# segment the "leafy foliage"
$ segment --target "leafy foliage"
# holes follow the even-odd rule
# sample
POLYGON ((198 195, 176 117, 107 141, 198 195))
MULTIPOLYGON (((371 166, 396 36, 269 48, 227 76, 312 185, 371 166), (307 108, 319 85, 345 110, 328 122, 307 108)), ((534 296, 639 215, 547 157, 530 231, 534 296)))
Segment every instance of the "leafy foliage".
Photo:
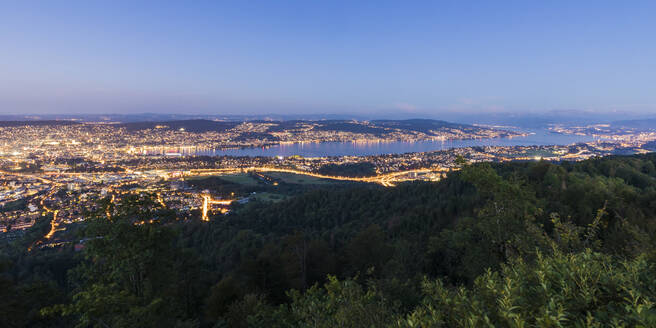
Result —
POLYGON ((0 307, 5 326, 151 327, 492 327, 654 327, 656 236, 656 154, 628 157, 610 157, 574 163, 537 162, 469 165, 461 161, 461 169, 439 183, 406 183, 392 189, 359 185, 307 189, 278 203, 253 202, 238 207, 230 215, 213 218, 210 223, 195 221, 179 222, 148 195, 127 198, 118 205, 102 202, 97 213, 90 213, 81 237, 86 248, 78 254, 71 249, 24 251, 36 234, 3 247, 0 307))

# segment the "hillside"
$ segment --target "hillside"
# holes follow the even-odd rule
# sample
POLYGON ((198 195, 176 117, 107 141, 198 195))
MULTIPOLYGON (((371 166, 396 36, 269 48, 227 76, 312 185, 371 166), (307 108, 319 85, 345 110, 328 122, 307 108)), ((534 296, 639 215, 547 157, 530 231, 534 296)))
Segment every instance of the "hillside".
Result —
POLYGON ((134 122, 119 124, 118 126, 126 128, 129 131, 134 131, 159 128, 167 130, 178 130, 183 129, 188 132, 202 133, 203 132, 213 131, 222 132, 235 127, 239 123, 235 122, 229 122, 205 120, 199 119, 201 120, 181 120, 175 121, 153 122, 134 122))
POLYGON ((264 121, 260 120, 248 121, 216 121, 199 119, 195 120, 166 121, 162 122, 140 122, 124 123, 117 126, 125 127, 129 131, 134 131, 158 128, 162 129, 175 130, 183 129, 188 132, 194 132, 199 133, 211 131, 223 132, 234 128, 243 123, 252 125, 261 126, 261 132, 273 133, 278 132, 285 132, 296 133, 309 131, 342 132, 360 134, 371 134, 379 137, 394 133, 416 134, 421 133, 436 137, 441 132, 450 132, 455 129, 468 133, 477 133, 494 130, 465 124, 451 123, 443 121, 426 119, 394 120, 361 121, 345 120, 317 120, 313 121, 303 120, 277 121, 264 121))
MULTIPOLYGON (((28 239, 4 247, 3 285, 1 310, 31 327, 94 325, 99 319, 111 326, 194 327, 381 327, 448 327, 481 326, 486 319, 493 326, 507 327, 513 322, 533 327, 553 325, 566 327, 619 325, 653 327, 656 319, 654 280, 656 276, 656 154, 636 156, 615 156, 574 163, 534 162, 468 165, 439 183, 409 183, 393 188, 365 185, 325 185, 274 202, 258 201, 237 205, 230 215, 213 217, 209 223, 197 221, 181 222, 146 195, 130 199, 117 209, 117 215, 108 220, 103 209, 87 214, 87 224, 78 237, 87 239, 85 250, 77 254, 70 248, 27 252, 20 245, 30 244, 28 239), (157 218, 152 224, 134 225, 135 219, 157 218)), ((206 179, 208 189, 216 182, 223 189, 231 185, 223 179, 206 179)))

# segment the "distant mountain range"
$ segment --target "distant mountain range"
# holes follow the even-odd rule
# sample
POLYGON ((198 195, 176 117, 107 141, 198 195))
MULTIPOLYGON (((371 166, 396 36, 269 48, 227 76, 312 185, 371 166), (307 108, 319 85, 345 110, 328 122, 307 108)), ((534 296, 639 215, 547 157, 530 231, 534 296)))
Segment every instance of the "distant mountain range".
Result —
POLYGON ((614 127, 621 128, 647 129, 652 130, 656 130, 656 117, 651 119, 633 120, 627 120, 615 121, 610 124, 614 127))
MULTIPOLYGON (((285 122, 300 121, 348 121, 355 120, 359 121, 384 122, 384 118, 390 121, 414 121, 412 114, 408 113, 394 115, 390 114, 372 115, 344 114, 305 114, 291 115, 273 114, 249 115, 178 114, 140 113, 136 114, 105 114, 61 115, 57 114, 43 115, 0 115, 0 121, 62 121, 85 122, 128 123, 140 123, 149 122, 156 123, 178 121, 214 121, 233 122, 256 121, 281 121, 285 122)), ((617 125, 639 127, 647 127, 656 126, 656 117, 652 115, 625 113, 600 113, 588 111, 570 110, 562 110, 560 111, 548 111, 543 113, 499 112, 488 113, 448 112, 415 114, 414 118, 418 116, 437 121, 446 121, 489 125, 512 126, 526 128, 542 128, 555 124, 580 125, 589 125, 603 123, 617 125)), ((137 124, 128 127, 137 127, 141 125, 137 124)))
POLYGON ((480 131, 485 129, 466 124, 451 123, 446 121, 425 119, 357 121, 351 120, 305 120, 271 121, 260 120, 246 121, 215 121, 198 119, 200 120, 185 120, 154 122, 135 122, 118 124, 130 131, 158 128, 162 129, 177 130, 183 129, 189 132, 225 131, 234 128, 243 123, 264 124, 268 126, 266 132, 272 132, 291 131, 307 129, 307 125, 311 125, 314 131, 326 131, 360 133, 367 133, 377 135, 388 133, 392 130, 398 130, 406 132, 419 132, 434 136, 436 131, 447 129, 458 129, 464 131, 480 131))
POLYGON ((159 128, 171 130, 177 130, 184 129, 185 131, 198 133, 210 131, 216 131, 221 132, 233 128, 242 122, 235 121, 218 121, 199 119, 194 120, 183 120, 169 121, 153 122, 149 121, 139 122, 133 122, 118 124, 117 125, 125 128, 129 131, 134 131, 159 128))
POLYGON ((348 120, 355 119, 362 120, 366 118, 355 115, 331 114, 313 114, 291 115, 272 114, 252 115, 222 115, 200 114, 170 114, 148 113, 140 113, 136 114, 57 114, 35 115, 0 115, 0 121, 40 121, 47 120, 89 122, 114 122, 119 123, 142 122, 156 122, 171 121, 194 120, 246 121, 263 120, 288 121, 293 120, 348 120))
MULTIPOLYGON (((487 128, 466 124, 453 123, 440 120, 423 119, 358 121, 354 120, 275 120, 226 121, 200 119, 193 119, 189 120, 149 121, 118 123, 106 123, 118 127, 122 127, 131 132, 146 130, 182 130, 195 133, 229 131, 237 134, 242 138, 277 140, 276 133, 284 132, 284 134, 305 135, 312 133, 314 138, 325 138, 324 132, 367 134, 379 137, 394 138, 394 135, 417 136, 421 138, 430 137, 466 138, 475 137, 516 135, 516 133, 507 131, 487 128)), ((0 121, 0 127, 60 125, 70 125, 83 124, 83 122, 66 120, 33 120, 29 121, 0 121)))
POLYGON ((617 113, 599 113, 591 111, 567 110, 551 111, 541 113, 514 113, 510 112, 502 113, 479 113, 475 114, 463 113, 446 113, 442 118, 447 120, 468 123, 494 125, 514 126, 525 128, 544 128, 550 125, 558 124, 571 125, 578 125, 609 124, 621 120, 630 120, 641 121, 650 119, 655 120, 654 115, 615 112, 617 113))
POLYGON ((6 120, 4 121, 0 121, 0 127, 10 127, 29 126, 41 126, 60 125, 58 126, 80 124, 80 122, 60 120, 6 120))

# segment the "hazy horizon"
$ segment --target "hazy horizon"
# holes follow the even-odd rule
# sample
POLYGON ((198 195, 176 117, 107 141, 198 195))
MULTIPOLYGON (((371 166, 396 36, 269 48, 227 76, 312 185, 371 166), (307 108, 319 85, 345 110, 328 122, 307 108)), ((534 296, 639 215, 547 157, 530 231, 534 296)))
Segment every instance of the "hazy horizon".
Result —
POLYGON ((618 117, 644 117, 656 114, 656 94, 654 90, 656 71, 655 21, 656 3, 645 1, 626 3, 572 2, 480 4, 416 2, 410 5, 392 2, 368 4, 345 2, 315 3, 224 2, 158 3, 68 1, 64 2, 0 3, 0 39, 4 48, 0 55, 0 115, 84 115, 149 113, 207 115, 347 115, 369 117, 419 117, 447 119, 484 114, 548 115, 562 110, 618 117))

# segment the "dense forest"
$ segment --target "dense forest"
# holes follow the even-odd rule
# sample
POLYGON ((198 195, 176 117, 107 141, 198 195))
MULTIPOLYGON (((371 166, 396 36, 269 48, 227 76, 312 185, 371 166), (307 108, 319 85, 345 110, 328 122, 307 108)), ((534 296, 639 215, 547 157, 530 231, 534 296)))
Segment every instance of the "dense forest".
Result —
MULTIPOLYGON (((393 188, 359 184, 311 188, 277 203, 258 201, 236 205, 229 215, 215 217, 209 222, 175 220, 175 214, 146 194, 130 196, 115 206, 104 199, 96 212, 87 213, 87 222, 78 232, 85 249, 76 252, 70 247, 27 251, 28 246, 41 235, 48 222, 40 222, 20 240, 2 246, 0 262, 0 327, 522 327, 656 327, 656 154, 597 158, 577 163, 521 162, 497 164, 460 162, 461 169, 438 183, 406 183, 393 188)), ((222 189, 230 184, 219 179, 222 189)))
POLYGON ((323 165, 317 172, 320 174, 336 176, 353 177, 365 177, 372 176, 376 175, 376 167, 374 164, 367 162, 363 162, 361 163, 330 164, 323 165))

